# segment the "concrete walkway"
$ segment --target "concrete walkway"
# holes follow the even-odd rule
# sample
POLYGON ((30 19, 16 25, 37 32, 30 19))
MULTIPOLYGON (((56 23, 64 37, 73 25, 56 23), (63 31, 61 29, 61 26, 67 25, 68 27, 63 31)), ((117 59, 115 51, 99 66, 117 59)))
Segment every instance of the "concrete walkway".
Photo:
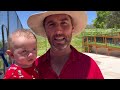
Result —
POLYGON ((105 79, 120 79, 120 57, 116 57, 103 55, 91 53, 83 53, 93 58, 96 62, 100 68, 102 72, 105 79))

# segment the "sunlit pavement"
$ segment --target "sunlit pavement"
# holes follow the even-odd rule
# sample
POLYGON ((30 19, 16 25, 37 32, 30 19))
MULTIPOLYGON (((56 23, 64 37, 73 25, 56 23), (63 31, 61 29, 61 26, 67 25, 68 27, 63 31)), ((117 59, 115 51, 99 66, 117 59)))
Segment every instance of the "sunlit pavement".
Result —
POLYGON ((83 53, 93 58, 96 62, 100 68, 105 79, 120 79, 120 57, 109 56, 97 54, 91 53, 83 53))

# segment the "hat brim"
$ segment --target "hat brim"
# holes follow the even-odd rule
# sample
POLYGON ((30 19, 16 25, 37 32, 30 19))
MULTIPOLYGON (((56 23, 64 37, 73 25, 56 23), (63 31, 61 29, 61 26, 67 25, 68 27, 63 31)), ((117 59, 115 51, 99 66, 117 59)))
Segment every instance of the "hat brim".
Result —
POLYGON ((40 13, 32 15, 28 18, 27 22, 28 26, 32 29, 34 33, 41 36, 46 37, 45 28, 44 30, 43 22, 46 17, 50 15, 57 14, 66 14, 71 16, 73 20, 74 30, 73 35, 77 35, 78 34, 84 30, 87 24, 87 15, 85 11, 48 11, 46 12, 40 13))

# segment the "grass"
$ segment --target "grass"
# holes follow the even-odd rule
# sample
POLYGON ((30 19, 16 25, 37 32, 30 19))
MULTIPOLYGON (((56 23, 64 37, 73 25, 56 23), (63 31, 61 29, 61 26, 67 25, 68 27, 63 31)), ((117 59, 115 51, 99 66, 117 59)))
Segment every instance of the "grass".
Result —
POLYGON ((3 62, 1 58, 0 59, 0 69, 3 68, 3 62))
POLYGON ((72 44, 77 50, 81 52, 82 50, 82 35, 81 34, 77 36, 75 36, 73 37, 71 42, 71 46, 72 44))
POLYGON ((50 46, 47 39, 44 38, 40 36, 37 36, 37 49, 38 47, 37 51, 38 49, 37 55, 40 56, 44 54, 49 48, 50 46))

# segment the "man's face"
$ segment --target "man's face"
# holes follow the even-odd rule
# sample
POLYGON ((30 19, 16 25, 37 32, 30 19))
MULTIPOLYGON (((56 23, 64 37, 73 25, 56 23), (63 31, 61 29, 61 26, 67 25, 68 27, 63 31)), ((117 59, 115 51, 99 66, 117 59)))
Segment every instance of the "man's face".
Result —
POLYGON ((63 50, 64 49, 68 46, 69 46, 71 41, 73 29, 73 27, 71 19, 68 15, 64 14, 55 14, 57 15, 52 15, 47 17, 45 20, 44 25, 47 37, 48 37, 48 40, 51 46, 51 48, 59 50, 63 50))

